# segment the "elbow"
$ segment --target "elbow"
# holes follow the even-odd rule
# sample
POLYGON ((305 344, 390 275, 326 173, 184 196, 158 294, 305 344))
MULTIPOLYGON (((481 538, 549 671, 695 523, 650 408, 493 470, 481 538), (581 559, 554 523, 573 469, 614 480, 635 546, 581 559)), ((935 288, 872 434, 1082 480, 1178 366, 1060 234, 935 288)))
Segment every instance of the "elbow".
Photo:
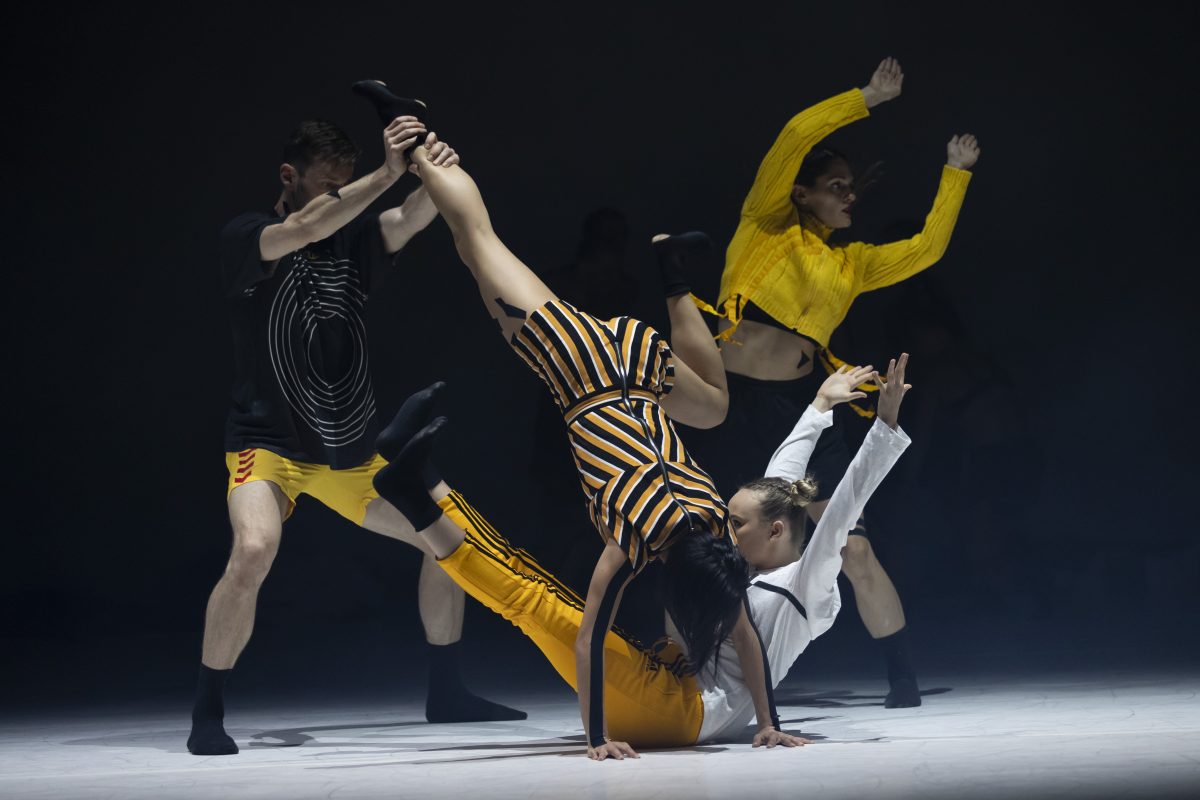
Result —
POLYGON ((709 429, 714 428, 723 423, 727 416, 729 405, 729 395, 727 390, 719 390, 714 387, 712 399, 706 404, 704 411, 692 426, 701 429, 709 429))
POLYGON ((577 663, 582 664, 587 663, 590 658, 590 637, 581 629, 576 638, 574 645, 574 653, 577 663))

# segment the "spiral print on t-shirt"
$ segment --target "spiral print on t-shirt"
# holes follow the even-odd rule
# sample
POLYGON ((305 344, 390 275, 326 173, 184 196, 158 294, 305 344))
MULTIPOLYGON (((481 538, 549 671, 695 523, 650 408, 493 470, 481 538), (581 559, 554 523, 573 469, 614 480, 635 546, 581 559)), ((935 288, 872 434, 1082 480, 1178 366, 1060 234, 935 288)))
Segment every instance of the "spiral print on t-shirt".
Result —
POLYGON ((349 445, 361 437, 375 414, 375 403, 368 368, 366 333, 363 311, 366 298, 356 266, 350 261, 300 252, 293 254, 292 266, 279 287, 271 307, 268 326, 270 360, 281 388, 295 414, 316 432, 327 447, 349 445))

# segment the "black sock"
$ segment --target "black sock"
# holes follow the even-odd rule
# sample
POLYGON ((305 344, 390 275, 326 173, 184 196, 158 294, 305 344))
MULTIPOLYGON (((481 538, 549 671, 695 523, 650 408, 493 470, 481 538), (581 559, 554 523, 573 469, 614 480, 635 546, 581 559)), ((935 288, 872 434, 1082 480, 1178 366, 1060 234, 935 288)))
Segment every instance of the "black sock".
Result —
POLYGON ((447 645, 427 645, 429 661, 429 680, 426 709, 427 720, 432 723, 523 720, 527 718, 527 713, 476 696, 465 687, 460 674, 460 642, 447 645))
POLYGON ((435 438, 446 422, 446 417, 438 417, 414 435, 394 459, 374 476, 373 484, 380 496, 401 511, 418 532, 432 525, 443 513, 439 506, 430 498, 425 485, 429 467, 429 460, 435 438))
POLYGON ((223 695, 225 681, 231 670, 214 670, 201 663, 195 703, 192 714, 192 728, 187 743, 188 751, 196 755, 222 755, 235 754, 239 751, 237 745, 225 731, 223 725, 224 710, 223 695))
POLYGON ((392 420, 376 439, 377 450, 382 457, 389 461, 394 460, 400 453, 408 442, 423 428, 432 421, 438 397, 446 385, 444 381, 437 381, 428 387, 412 394, 404 402, 392 420))
POLYGON ((695 261, 713 250, 712 242, 705 233, 694 231, 668 237, 652 243, 658 263, 663 283, 664 293, 667 298, 689 293, 692 287, 691 275, 695 275, 695 261))
POLYGON ((890 689, 884 704, 887 708, 915 707, 921 705, 921 699, 915 673, 910 660, 907 626, 892 634, 876 640, 883 649, 887 667, 890 689))
MULTIPOLYGON (((351 90, 372 102, 385 129, 398 116, 412 116, 425 123, 428 131, 427 107, 421 100, 397 97, 381 82, 374 80, 365 80, 354 83, 351 90)), ((423 144, 426 136, 422 133, 415 144, 423 144)))

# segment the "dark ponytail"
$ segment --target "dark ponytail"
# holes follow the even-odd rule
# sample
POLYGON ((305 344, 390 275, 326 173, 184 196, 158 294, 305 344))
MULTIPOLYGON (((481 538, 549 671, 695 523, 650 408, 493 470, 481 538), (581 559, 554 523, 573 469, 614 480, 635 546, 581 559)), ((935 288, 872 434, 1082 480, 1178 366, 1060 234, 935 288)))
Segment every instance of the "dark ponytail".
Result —
POLYGON ((688 649, 689 673, 695 674, 716 655, 720 645, 731 633, 737 621, 745 598, 750 576, 749 565, 728 536, 717 538, 710 531, 688 534, 672 546, 664 566, 667 609, 688 649))

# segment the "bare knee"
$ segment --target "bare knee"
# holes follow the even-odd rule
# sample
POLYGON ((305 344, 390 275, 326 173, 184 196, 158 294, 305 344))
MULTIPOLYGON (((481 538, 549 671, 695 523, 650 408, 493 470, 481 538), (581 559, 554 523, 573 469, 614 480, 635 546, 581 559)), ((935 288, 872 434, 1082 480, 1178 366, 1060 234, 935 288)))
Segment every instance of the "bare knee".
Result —
POLYGON ((871 577, 875 560, 872 548, 868 539, 861 535, 850 535, 841 552, 842 558, 842 572, 853 582, 867 580, 871 577))
POLYGON ((270 536, 261 536, 250 535, 237 537, 225 574, 240 590, 257 591, 268 573, 278 548, 278 539, 270 536))

